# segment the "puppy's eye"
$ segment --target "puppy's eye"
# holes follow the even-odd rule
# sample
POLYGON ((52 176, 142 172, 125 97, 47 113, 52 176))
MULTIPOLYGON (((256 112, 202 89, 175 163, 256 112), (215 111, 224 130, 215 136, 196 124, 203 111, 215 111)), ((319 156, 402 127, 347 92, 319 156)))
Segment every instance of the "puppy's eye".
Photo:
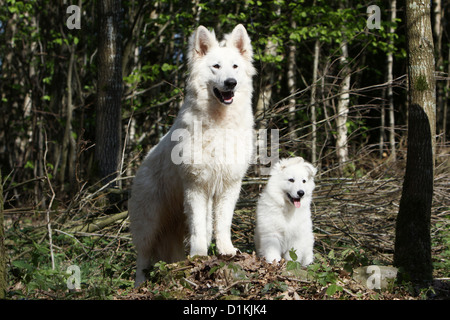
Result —
POLYGON ((220 65, 219 64, 215 64, 214 66, 213 64, 213 68, 218 69, 220 69, 220 65))
POLYGON ((302 180, 303 183, 306 183, 306 180, 302 180))
POLYGON ((238 68, 238 65, 234 64, 233 67, 234 69, 238 68))
POLYGON ((292 178, 291 177, 288 181, 292 183, 293 183, 296 181, 292 178))

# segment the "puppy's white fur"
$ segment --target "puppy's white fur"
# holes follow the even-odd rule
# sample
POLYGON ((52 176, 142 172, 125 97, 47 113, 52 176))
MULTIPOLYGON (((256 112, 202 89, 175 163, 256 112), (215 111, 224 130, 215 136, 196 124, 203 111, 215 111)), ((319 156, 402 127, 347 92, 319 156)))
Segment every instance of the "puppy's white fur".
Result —
POLYGON ((313 250, 314 240, 310 207, 312 199, 312 194, 315 187, 314 179, 317 169, 300 157, 280 160, 272 169, 269 180, 258 201, 256 215, 255 244, 258 255, 266 258, 268 262, 278 261, 282 259, 291 260, 289 253, 291 249, 296 250, 298 261, 305 265, 310 264, 313 260, 313 250))

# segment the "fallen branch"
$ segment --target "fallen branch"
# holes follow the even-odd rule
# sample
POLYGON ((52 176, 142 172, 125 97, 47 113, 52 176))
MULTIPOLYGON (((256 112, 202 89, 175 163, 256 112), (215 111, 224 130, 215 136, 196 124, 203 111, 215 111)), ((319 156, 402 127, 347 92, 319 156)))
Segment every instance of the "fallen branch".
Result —
POLYGON ((116 222, 117 221, 126 219, 128 216, 128 211, 125 211, 120 213, 102 218, 97 219, 84 225, 78 226, 73 227, 67 230, 64 231, 70 233, 83 232, 91 232, 99 230, 116 222))

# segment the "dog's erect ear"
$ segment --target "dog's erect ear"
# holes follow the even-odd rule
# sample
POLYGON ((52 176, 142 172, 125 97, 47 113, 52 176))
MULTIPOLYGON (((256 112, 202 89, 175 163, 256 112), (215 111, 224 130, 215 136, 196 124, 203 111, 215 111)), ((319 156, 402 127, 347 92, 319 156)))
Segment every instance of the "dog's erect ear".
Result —
POLYGON ((290 165, 303 163, 304 161, 304 159, 300 157, 295 157, 293 158, 289 158, 281 159, 273 166, 273 170, 272 173, 276 172, 277 171, 281 171, 285 169, 290 165))
POLYGON ((215 31, 209 31, 203 26, 199 26, 196 31, 194 37, 193 49, 197 55, 202 56, 206 55, 209 50, 213 47, 217 45, 218 45, 214 32, 215 31))
POLYGON ((310 176, 311 178, 315 176, 317 172, 317 168, 314 167, 311 163, 307 162, 304 163, 304 164, 310 173, 310 176))
POLYGON ((242 24, 240 24, 235 27, 227 40, 227 46, 232 46, 236 47, 239 51, 246 59, 251 60, 253 55, 253 52, 250 39, 245 28, 242 24))

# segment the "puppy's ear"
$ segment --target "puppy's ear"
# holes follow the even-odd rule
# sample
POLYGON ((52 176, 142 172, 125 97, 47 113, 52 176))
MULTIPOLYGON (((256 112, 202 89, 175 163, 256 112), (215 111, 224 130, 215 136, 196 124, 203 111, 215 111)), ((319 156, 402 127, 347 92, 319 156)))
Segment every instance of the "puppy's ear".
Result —
POLYGON ((192 36, 190 40, 190 54, 196 55, 200 57, 206 55, 211 48, 218 45, 215 35, 214 31, 209 31, 203 26, 199 26, 196 31, 192 36))
POLYGON ((279 172, 285 169, 286 167, 286 166, 283 160, 279 160, 272 168, 270 174, 271 175, 272 175, 276 172, 279 172))
POLYGON ((248 60, 252 60, 253 52, 250 39, 247 32, 245 28, 241 23, 235 27, 230 35, 226 39, 227 46, 233 46, 237 48, 243 57, 248 60))
POLYGON ((307 169, 308 170, 310 174, 310 178, 314 177, 317 173, 317 168, 312 165, 311 163, 307 162, 304 163, 304 164, 307 169))

